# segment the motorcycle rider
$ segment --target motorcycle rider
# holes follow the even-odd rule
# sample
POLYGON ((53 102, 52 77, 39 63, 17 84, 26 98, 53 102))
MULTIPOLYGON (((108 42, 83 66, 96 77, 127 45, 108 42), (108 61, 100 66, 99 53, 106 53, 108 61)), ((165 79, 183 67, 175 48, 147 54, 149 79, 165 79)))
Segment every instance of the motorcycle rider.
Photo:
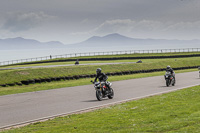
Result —
POLYGON ((166 69, 166 72, 171 72, 171 73, 174 78, 175 81, 175 73, 173 69, 168 65, 166 69))
POLYGON ((105 82, 106 87, 109 89, 110 89, 109 84, 110 83, 106 81, 108 78, 106 74, 101 72, 102 71, 101 68, 97 68, 96 70, 96 74, 97 74, 95 79, 94 82, 96 82, 98 78, 99 82, 105 82))

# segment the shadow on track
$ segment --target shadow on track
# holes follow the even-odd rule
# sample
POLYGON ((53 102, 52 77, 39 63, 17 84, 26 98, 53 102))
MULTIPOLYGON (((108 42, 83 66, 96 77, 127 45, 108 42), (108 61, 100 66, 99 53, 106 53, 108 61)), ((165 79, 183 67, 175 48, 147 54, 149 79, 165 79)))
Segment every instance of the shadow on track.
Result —
MULTIPOLYGON (((97 100, 88 100, 86 101, 81 101, 84 102, 101 102, 97 100)), ((108 99, 104 99, 101 101, 110 100, 108 99)))

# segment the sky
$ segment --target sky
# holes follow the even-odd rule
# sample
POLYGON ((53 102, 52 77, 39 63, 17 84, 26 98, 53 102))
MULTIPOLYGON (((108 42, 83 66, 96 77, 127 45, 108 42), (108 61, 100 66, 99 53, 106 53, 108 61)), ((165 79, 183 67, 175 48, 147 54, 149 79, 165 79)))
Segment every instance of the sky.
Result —
POLYGON ((117 33, 133 38, 174 39, 185 40, 200 39, 200 0, 0 0, 0 39, 19 37, 30 39, 35 39, 42 42, 53 41, 59 41, 65 44, 77 43, 88 39, 93 36, 104 36, 108 34, 117 33))

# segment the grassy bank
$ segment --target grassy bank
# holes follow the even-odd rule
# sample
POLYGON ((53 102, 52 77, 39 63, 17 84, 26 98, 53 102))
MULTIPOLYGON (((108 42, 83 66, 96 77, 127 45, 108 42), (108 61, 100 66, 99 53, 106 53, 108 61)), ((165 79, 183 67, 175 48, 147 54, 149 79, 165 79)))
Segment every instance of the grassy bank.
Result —
POLYGON ((99 65, 79 66, 57 67, 53 68, 42 68, 28 69, 10 70, 6 70, 0 71, 0 75, 1 79, 0 80, 0 84, 12 83, 19 82, 23 80, 39 79, 44 78, 58 77, 67 76, 84 75, 91 74, 95 74, 96 68, 101 67, 104 73, 113 72, 131 71, 144 70, 155 69, 166 68, 167 65, 171 65, 172 68, 182 67, 195 66, 200 66, 200 57, 193 57, 191 58, 170 59, 157 59, 147 60, 142 63, 127 64, 123 64, 103 65, 99 65))
MULTIPOLYGON (((58 88, 69 87, 85 85, 91 84, 90 81, 95 79, 93 78, 86 78, 88 79, 83 79, 67 81, 52 82, 48 83, 35 84, 19 86, 7 87, 0 87, 0 96, 5 95, 21 93, 30 92, 45 90, 54 89, 58 88)), ((166 73, 162 72, 154 72, 152 73, 148 73, 134 74, 130 75, 116 76, 109 76, 108 80, 112 82, 115 81, 125 80, 132 79, 148 77, 164 75, 166 73)), ((197 71, 196 69, 190 69, 186 70, 179 70, 175 72, 177 73, 182 73, 186 72, 197 71)), ((198 71, 197 74, 198 76, 198 71)))
POLYGON ((197 87, 193 87, 165 94, 133 101, 109 107, 103 109, 99 109, 95 111, 81 114, 76 114, 58 118, 44 122, 38 122, 18 129, 8 130, 3 133, 41 133, 46 132, 44 133, 79 132, 93 132, 97 133, 124 132, 168 132, 172 133, 174 132, 178 133, 187 132, 200 132, 200 95, 200 86, 195 86, 197 87))

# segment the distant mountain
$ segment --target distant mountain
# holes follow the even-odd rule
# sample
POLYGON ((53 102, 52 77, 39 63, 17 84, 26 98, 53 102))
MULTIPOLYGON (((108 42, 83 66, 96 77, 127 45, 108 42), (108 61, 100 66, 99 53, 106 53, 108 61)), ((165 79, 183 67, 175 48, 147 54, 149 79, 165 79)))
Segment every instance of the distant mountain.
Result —
POLYGON ((21 49, 41 49, 54 48, 58 48, 66 46, 60 42, 56 41, 46 42, 40 42, 36 40, 30 39, 25 39, 21 37, 17 37, 17 38, 0 39, 0 50, 4 50, 21 49))
POLYGON ((142 46, 149 45, 147 46, 153 45, 151 46, 166 45, 172 46, 176 45, 178 46, 178 45, 182 46, 182 45, 190 47, 194 47, 199 45, 200 47, 200 40, 176 40, 158 39, 144 39, 132 38, 121 35, 117 33, 113 33, 115 34, 110 34, 102 37, 96 36, 94 36, 90 38, 85 41, 78 43, 69 45, 67 46, 76 47, 120 47, 127 46, 125 47, 134 46, 142 46))
POLYGON ((184 48, 200 47, 200 40, 176 40, 156 39, 144 39, 132 38, 128 37, 115 33, 114 34, 110 34, 102 37, 96 36, 94 36, 90 38, 85 41, 78 43, 65 45, 62 43, 57 41, 45 42, 40 42, 36 40, 30 39, 26 39, 19 37, 16 38, 0 39, 0 50, 4 50, 23 49, 39 49, 58 48, 84 48, 91 47, 89 48, 99 47, 103 48, 110 47, 135 47, 143 49, 144 48, 154 49, 161 48, 172 48, 176 47, 176 48, 180 47, 181 48, 186 47, 184 48))
POLYGON ((133 38, 130 38, 125 36, 119 35, 121 34, 113 33, 115 34, 110 34, 102 37, 96 36, 94 36, 85 41, 81 42, 82 43, 73 44, 70 46, 90 47, 105 46, 120 46, 132 44, 133 40, 133 38))

